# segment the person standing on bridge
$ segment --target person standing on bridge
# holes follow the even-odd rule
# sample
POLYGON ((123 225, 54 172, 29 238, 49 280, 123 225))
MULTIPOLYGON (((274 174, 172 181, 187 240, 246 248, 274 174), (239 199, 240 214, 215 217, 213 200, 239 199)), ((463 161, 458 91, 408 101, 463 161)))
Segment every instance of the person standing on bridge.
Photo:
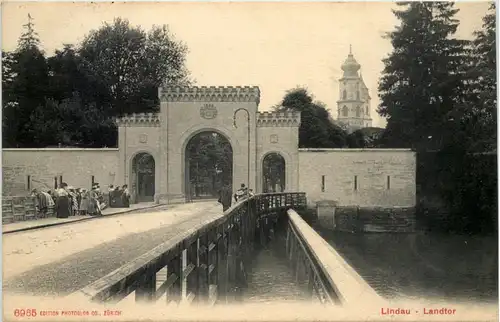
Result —
POLYGON ((122 186, 122 203, 124 207, 129 208, 130 206, 130 194, 128 188, 128 184, 127 186, 126 184, 122 186))
POLYGON ((235 201, 237 202, 244 199, 248 198, 248 196, 249 192, 247 187, 246 187, 244 183, 242 183, 240 189, 238 189, 234 196, 235 201))
POLYGON ((232 192, 229 184, 224 184, 220 191, 219 192, 219 197, 218 202, 222 204, 223 208, 223 211, 225 211, 231 207, 232 199, 232 192))

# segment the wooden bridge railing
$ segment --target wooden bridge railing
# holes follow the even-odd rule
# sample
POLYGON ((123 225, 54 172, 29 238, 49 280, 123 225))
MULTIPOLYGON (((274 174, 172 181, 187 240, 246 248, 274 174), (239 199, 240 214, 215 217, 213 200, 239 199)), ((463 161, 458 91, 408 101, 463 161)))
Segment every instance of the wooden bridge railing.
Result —
POLYGON ((306 280, 307 285, 307 289, 312 297, 316 297, 321 303, 334 304, 339 304, 338 292, 330 272, 325 267, 320 256, 310 243, 306 235, 306 228, 311 229, 307 223, 293 210, 288 210, 288 219, 286 243, 286 253, 295 273, 296 283, 306 280))
MULTIPOLYGON (((32 196, 2 196, 2 224, 5 224, 22 221, 33 220, 51 217, 56 217, 55 206, 50 206, 45 214, 37 212, 36 205, 36 198, 32 196)), ((103 199, 106 204, 108 204, 109 196, 107 193, 103 193, 103 199)))
POLYGON ((383 308, 386 303, 343 258, 340 254, 309 225, 292 208, 287 211, 288 217, 286 251, 295 273, 296 280, 298 284, 306 285, 311 295, 326 304, 355 305, 366 302, 383 308))
POLYGON ((104 302, 119 302, 134 291, 136 301, 157 301, 166 295, 166 302, 189 303, 193 302, 212 304, 218 301, 225 301, 238 295, 245 278, 244 267, 249 258, 256 240, 265 238, 273 228, 273 214, 284 213, 290 208, 299 209, 306 206, 306 194, 298 193, 277 193, 256 195, 232 207, 218 217, 202 224, 158 246, 152 250, 79 291, 78 294, 93 301, 104 302), (165 273, 165 280, 158 288, 157 279, 160 271, 165 273))
MULTIPOLYGON (((35 197, 27 196, 13 196, 9 197, 3 196, 2 199, 2 223, 9 223, 28 220, 37 219, 38 215, 36 212, 36 206, 35 197)), ((54 215, 53 206, 48 213, 48 216, 54 215)))

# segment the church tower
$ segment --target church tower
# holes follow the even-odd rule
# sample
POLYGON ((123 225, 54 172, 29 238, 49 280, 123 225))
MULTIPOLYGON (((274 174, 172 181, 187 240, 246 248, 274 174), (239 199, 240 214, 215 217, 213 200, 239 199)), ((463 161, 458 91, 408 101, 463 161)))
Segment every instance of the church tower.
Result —
POLYGON ((338 114, 337 121, 341 123, 351 132, 361 128, 372 126, 371 109, 370 104, 371 98, 360 72, 359 71, 361 66, 355 59, 352 53, 352 49, 350 45, 350 51, 348 57, 342 65, 343 75, 339 80, 339 99, 337 102, 338 114))

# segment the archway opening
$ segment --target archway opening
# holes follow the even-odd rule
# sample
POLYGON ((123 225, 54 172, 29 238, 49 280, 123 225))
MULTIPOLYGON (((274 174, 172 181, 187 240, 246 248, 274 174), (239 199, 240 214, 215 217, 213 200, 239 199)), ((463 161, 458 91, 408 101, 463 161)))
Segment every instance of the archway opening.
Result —
POLYGON ((269 153, 264 157, 263 162, 263 193, 284 192, 286 187, 286 168, 285 159, 280 154, 276 153, 269 153))
POLYGON ((131 191, 136 202, 147 202, 154 201, 155 187, 155 161, 152 155, 148 153, 144 152, 143 153, 139 153, 133 158, 132 165, 132 184, 131 191))
POLYGON ((206 131, 197 134, 190 139, 186 147, 185 156, 185 193, 187 201, 203 199, 217 199, 219 196, 219 192, 223 185, 229 185, 232 191, 233 163, 233 151, 230 143, 226 137, 214 131, 206 131))

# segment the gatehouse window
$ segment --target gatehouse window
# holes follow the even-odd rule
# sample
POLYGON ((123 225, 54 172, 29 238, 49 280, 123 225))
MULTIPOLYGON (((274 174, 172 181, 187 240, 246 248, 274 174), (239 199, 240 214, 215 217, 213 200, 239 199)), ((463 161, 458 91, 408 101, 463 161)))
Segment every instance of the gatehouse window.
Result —
POLYGON ((356 117, 360 117, 361 115, 361 110, 360 106, 357 106, 356 109, 356 117))
POLYGON ((348 110, 347 106, 343 106, 342 112, 343 116, 347 117, 348 115, 348 110))
POLYGON ((347 99, 347 92, 344 88, 343 92, 342 97, 344 100, 347 99))
POLYGON ((354 176, 354 190, 357 191, 358 189, 358 179, 357 181, 358 177, 356 176, 354 176))
POLYGON ((366 115, 369 115, 369 110, 367 105, 366 108, 366 115))
POLYGON ((325 175, 322 175, 321 186, 321 191, 324 192, 325 192, 325 175))
POLYGON ((31 189, 31 176, 29 175, 27 175, 27 190, 30 191, 31 189))
POLYGON ((391 189, 390 188, 391 181, 390 180, 390 176, 387 176, 387 190, 391 189))
POLYGON ((360 100, 360 93, 361 92, 357 91, 356 96, 357 100, 360 100))

